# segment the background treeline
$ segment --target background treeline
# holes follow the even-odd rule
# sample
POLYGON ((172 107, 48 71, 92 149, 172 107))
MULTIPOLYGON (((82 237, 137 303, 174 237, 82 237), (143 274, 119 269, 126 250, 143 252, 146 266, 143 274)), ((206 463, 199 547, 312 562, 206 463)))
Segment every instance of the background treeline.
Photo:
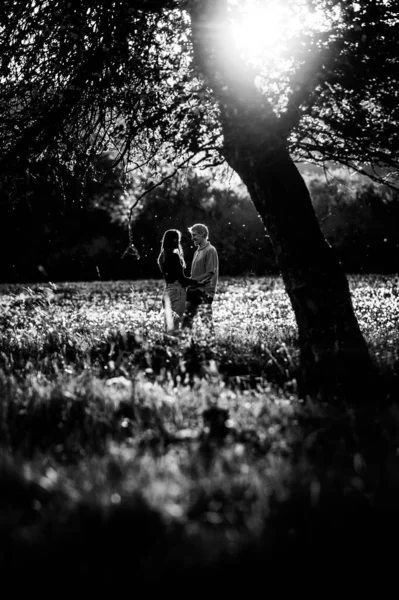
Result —
MULTIPOLYGON (((160 276, 156 262, 163 231, 174 226, 183 232, 183 244, 188 264, 194 251, 186 228, 196 222, 206 222, 210 228, 212 241, 218 247, 221 272, 226 275, 265 274, 277 272, 273 251, 267 233, 242 184, 221 170, 211 172, 187 170, 171 177, 144 197, 134 211, 133 238, 141 257, 138 261, 129 253, 122 258, 128 243, 127 218, 129 207, 142 191, 158 180, 144 172, 123 189, 118 168, 109 168, 110 161, 100 161, 86 174, 83 193, 80 180, 58 165, 40 162, 30 166, 13 179, 13 185, 2 190, 0 209, 0 244, 1 250, 0 281, 13 282, 109 279, 133 279, 160 276)), ((333 170, 326 176, 323 172, 302 168, 323 232, 336 251, 347 272, 397 272, 399 264, 399 199, 397 193, 366 178, 342 168, 333 170)))

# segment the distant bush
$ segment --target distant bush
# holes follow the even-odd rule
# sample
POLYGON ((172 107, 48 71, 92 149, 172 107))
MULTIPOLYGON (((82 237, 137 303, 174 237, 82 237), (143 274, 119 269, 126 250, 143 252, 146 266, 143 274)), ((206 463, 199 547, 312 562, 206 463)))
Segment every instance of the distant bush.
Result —
POLYGON ((323 174, 309 172, 304 174, 323 233, 335 250, 346 272, 397 272, 399 265, 399 233, 397 225, 399 221, 399 195, 386 186, 378 185, 368 178, 342 168, 333 170, 327 177, 323 174))

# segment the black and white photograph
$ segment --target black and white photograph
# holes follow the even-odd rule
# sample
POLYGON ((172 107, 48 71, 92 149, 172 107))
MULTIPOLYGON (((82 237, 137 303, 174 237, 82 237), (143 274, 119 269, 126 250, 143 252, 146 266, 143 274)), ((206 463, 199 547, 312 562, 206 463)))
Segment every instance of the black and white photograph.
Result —
POLYGON ((103 595, 224 598, 245 594, 355 598, 371 594, 382 600, 394 593, 398 560, 399 516, 399 5, 397 0, 0 0, 0 552, 1 596, 6 600, 28 595, 97 598, 103 595))

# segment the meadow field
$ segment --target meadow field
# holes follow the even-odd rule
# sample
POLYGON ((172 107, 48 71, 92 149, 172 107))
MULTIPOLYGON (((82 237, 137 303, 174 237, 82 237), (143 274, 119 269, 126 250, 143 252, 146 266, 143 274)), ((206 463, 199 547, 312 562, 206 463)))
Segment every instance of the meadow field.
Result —
POLYGON ((32 586, 51 576, 70 585, 77 573, 90 585, 106 586, 127 585, 126 577, 148 583, 173 581, 186 575, 207 586, 214 577, 234 587, 245 574, 251 584, 280 577, 282 568, 304 572, 311 563, 319 575, 334 565, 338 571, 349 567, 353 575, 357 559, 364 565, 383 556, 385 566, 396 557, 386 550, 399 532, 399 276, 349 276, 356 314, 380 373, 380 397, 372 409, 329 406, 298 396, 298 352, 295 318, 279 277, 221 279, 214 305, 214 335, 210 335, 197 318, 192 334, 178 341, 165 340, 161 304, 162 282, 157 280, 50 284, 0 285, 0 414, 0 559, 5 572, 15 581, 23 568, 32 586))

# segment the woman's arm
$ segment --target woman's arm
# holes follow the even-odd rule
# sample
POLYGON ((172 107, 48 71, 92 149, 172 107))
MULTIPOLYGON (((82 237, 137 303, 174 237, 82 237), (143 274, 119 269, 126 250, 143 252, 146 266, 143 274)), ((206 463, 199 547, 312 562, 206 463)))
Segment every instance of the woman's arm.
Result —
POLYGON ((183 287, 196 286, 200 285, 198 281, 187 277, 185 277, 182 264, 181 265, 179 257, 175 254, 173 257, 173 274, 175 275, 175 279, 179 281, 183 287))

